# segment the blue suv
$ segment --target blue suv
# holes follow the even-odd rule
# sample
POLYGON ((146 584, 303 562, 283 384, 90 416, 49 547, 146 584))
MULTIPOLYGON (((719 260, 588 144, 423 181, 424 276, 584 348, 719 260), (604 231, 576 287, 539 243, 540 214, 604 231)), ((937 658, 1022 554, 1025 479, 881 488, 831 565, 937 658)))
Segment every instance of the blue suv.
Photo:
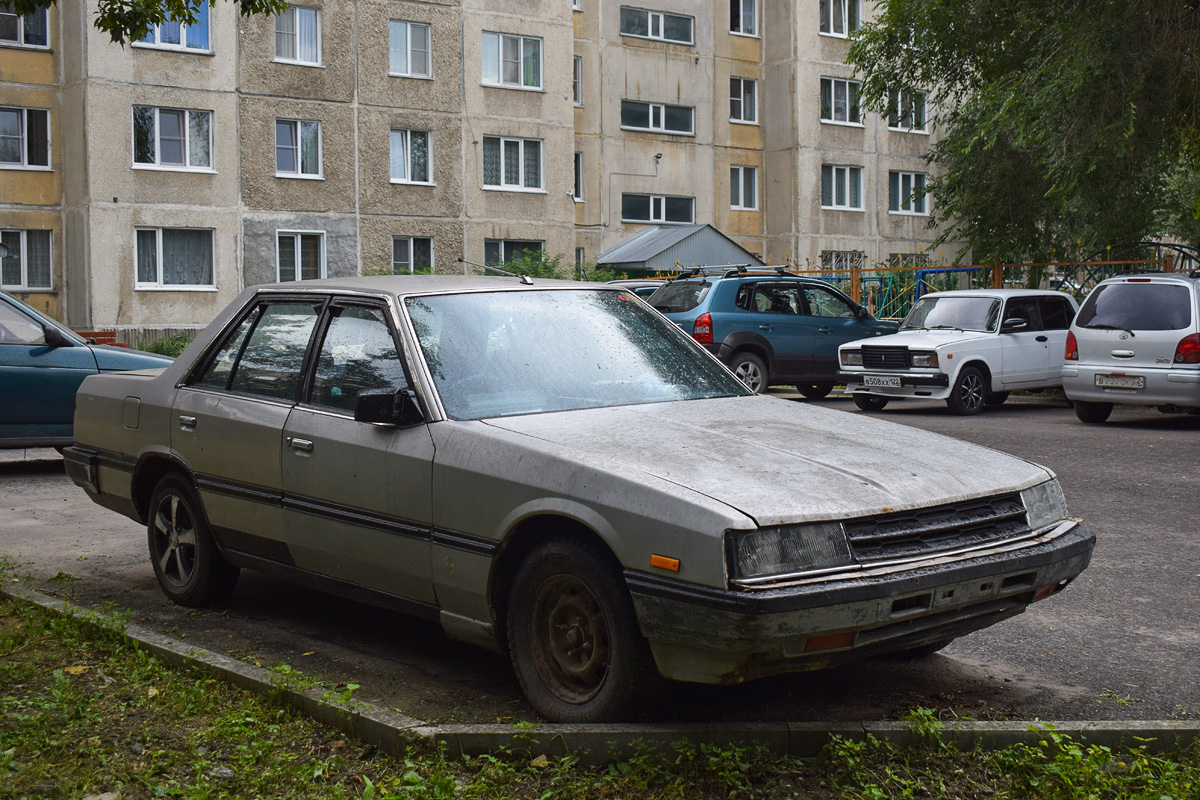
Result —
POLYGON ((898 330, 898 323, 874 319, 867 309, 824 281, 792 275, 782 268, 760 271, 724 267, 694 269, 665 284, 646 300, 729 366, 755 392, 763 391, 772 384, 794 384, 805 398, 818 399, 828 395, 837 381, 839 345, 858 339, 892 333, 898 330))

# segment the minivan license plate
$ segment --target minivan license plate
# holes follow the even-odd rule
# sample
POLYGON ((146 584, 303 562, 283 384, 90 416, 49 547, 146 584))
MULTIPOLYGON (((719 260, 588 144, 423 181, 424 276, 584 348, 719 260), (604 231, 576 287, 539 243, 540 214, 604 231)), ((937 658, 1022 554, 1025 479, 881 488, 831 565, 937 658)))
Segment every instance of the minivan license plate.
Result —
POLYGON ((863 377, 863 385, 870 387, 886 387, 897 388, 901 387, 901 380, 899 376, 872 376, 868 375, 863 377))
POLYGON ((1111 388, 1138 389, 1143 389, 1145 380, 1143 376, 1114 375, 1108 374, 1095 374, 1094 379, 1096 387, 1111 388))

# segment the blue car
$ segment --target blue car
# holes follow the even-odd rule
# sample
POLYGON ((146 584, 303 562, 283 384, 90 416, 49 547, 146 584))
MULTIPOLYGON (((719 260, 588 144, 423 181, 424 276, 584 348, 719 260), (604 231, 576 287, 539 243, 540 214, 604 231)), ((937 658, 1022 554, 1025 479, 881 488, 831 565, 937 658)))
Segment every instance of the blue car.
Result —
POLYGON ((761 392, 771 385, 795 384, 802 395, 812 400, 827 396, 837 381, 839 345, 854 340, 896 332, 899 323, 875 319, 868 310, 826 282, 794 275, 781 268, 755 271, 738 268, 700 269, 686 273, 659 288, 647 301, 722 360, 752 391, 761 392))
POLYGON ((165 367, 173 361, 169 357, 123 348, 96 344, 86 341, 47 316, 43 315, 5 294, 0 292, 0 448, 63 447, 73 444, 73 422, 76 392, 85 377, 95 373, 165 367))

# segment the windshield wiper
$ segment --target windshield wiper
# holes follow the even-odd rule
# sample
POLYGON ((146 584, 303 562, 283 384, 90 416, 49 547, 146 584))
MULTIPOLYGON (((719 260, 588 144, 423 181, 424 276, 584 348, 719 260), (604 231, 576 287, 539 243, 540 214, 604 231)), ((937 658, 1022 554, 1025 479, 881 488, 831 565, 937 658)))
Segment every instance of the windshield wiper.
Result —
POLYGON ((1126 327, 1102 323, 1086 325, 1081 326, 1083 327, 1091 329, 1119 330, 1128 333, 1131 338, 1135 337, 1134 331, 1126 327))
POLYGON ((964 330, 962 327, 950 325, 935 325, 926 329, 933 330, 942 330, 946 329, 955 330, 964 330))

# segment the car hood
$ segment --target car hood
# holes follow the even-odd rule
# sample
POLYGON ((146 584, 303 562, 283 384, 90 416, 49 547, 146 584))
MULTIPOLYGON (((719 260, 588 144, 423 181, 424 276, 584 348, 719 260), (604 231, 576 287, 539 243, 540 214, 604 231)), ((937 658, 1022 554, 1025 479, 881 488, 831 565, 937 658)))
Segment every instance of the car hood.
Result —
POLYGON ((96 359, 99 371, 111 371, 153 369, 160 369, 171 364, 173 359, 167 356, 126 348, 104 345, 89 345, 96 359))
POLYGON ((912 349, 932 349, 990 337, 995 334, 976 331, 966 331, 955 329, 945 329, 943 330, 907 330, 850 343, 842 347, 857 347, 868 343, 873 346, 903 346, 912 349))
POLYGON ((625 476, 650 475, 713 498, 753 518, 760 525, 786 524, 804 520, 837 519, 889 512, 1023 489, 1048 479, 1053 473, 1028 461, 937 434, 864 416, 766 396, 756 396, 592 409, 486 420, 489 425, 549 442, 573 452, 570 456, 595 468, 613 470, 625 476))

